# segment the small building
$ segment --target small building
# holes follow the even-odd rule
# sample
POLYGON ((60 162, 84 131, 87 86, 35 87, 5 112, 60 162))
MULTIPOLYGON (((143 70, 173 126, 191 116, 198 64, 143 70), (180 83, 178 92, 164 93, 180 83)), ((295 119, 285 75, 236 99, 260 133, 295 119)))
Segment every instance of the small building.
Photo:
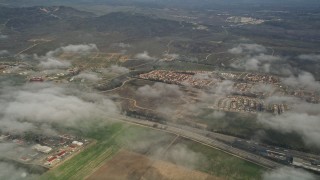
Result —
POLYGON ((45 80, 41 77, 33 77, 28 81, 33 82, 42 82, 45 80))
POLYGON ((51 165, 56 161, 59 159, 55 156, 52 156, 48 158, 46 163, 44 164, 47 165, 51 165))
POLYGON ((60 157, 64 156, 66 153, 66 151, 62 151, 58 153, 57 156, 60 157))
POLYGON ((20 158, 21 161, 26 162, 30 161, 31 159, 25 156, 24 156, 20 158))

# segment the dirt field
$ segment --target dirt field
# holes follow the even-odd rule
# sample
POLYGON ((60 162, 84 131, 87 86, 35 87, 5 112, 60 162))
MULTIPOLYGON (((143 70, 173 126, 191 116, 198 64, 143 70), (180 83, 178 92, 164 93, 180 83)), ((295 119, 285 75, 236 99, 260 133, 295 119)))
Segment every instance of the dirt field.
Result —
POLYGON ((220 180, 221 178, 214 177, 204 173, 198 171, 190 170, 180 166, 175 165, 171 163, 160 161, 155 161, 145 156, 132 152, 121 150, 120 152, 104 165, 86 179, 89 180, 100 180, 104 179, 117 180, 151 180, 155 179, 160 180, 189 180, 187 179, 194 180, 194 179, 201 180, 220 180))

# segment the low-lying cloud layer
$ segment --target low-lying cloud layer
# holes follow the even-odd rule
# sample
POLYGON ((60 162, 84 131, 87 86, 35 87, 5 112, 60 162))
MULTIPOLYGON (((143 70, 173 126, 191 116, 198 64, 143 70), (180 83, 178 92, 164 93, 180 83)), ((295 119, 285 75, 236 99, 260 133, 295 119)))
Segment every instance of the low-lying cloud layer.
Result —
POLYGON ((233 63, 232 62, 231 67, 238 69, 249 71, 256 71, 269 73, 272 72, 271 70, 280 74, 286 74, 290 73, 286 70, 285 72, 284 69, 279 69, 276 67, 272 65, 280 63, 284 60, 283 59, 277 56, 273 56, 264 54, 260 54, 258 55, 249 55, 245 57, 241 60, 241 63, 233 63))
POLYGON ((292 87, 299 88, 307 89, 308 90, 319 91, 320 89, 320 85, 319 81, 316 81, 314 77, 311 73, 307 72, 302 72, 296 76, 292 75, 291 76, 287 78, 283 78, 282 81, 283 83, 292 87))
MULTIPOLYGON (((107 97, 93 93, 85 92, 71 86, 76 85, 63 85, 47 83, 28 83, 24 85, 18 85, 14 86, 6 81, 0 83, 0 129, 1 133, 7 133, 20 135, 26 132, 31 132, 44 135, 57 135, 59 130, 66 128, 74 128, 83 131, 88 131, 89 125, 94 125, 99 126, 110 122, 107 117, 118 115, 119 111, 115 103, 107 97)), ((25 60, 36 61, 38 67, 48 73, 65 72, 65 69, 71 67, 71 61, 60 58, 63 53, 77 53, 84 55, 99 50, 93 43, 87 45, 71 45, 59 48, 49 52, 42 56, 34 55, 22 55, 19 57, 25 60)), ((21 168, 10 162, 0 162, 0 179, 6 179, 10 180, 21 179, 36 179, 38 174, 30 173, 28 169, 21 168)), ((0 158, 17 157, 24 155, 14 150, 18 149, 17 144, 13 143, 1 143, 0 148, 0 158)), ((84 79, 90 81, 96 81, 100 79, 96 73, 86 72, 82 72, 74 78, 84 79)), ((126 70, 118 66, 110 67, 110 71, 122 72, 126 70)), ((22 153, 30 153, 27 146, 22 153)))
MULTIPOLYGON (((4 161, 0 161, 0 179, 10 180, 25 179, 34 179, 38 178, 38 174, 36 173, 39 173, 43 171, 42 167, 40 167, 37 170, 33 169, 34 171, 30 172, 29 173, 30 169, 29 170, 22 167, 18 167, 13 163, 4 161)), ((24 155, 29 154, 32 152, 31 147, 22 148, 24 149, 21 152, 21 148, 18 144, 14 143, 3 143, 3 141, 0 145, 0 157, 1 159, 5 159, 13 157, 13 158, 20 157, 24 155)))
POLYGON ((316 61, 320 61, 320 55, 316 54, 304 54, 297 57, 302 60, 316 61))
MULTIPOLYGON (((305 99, 301 99, 280 95, 274 95, 264 100, 266 104, 281 104, 283 103, 289 105, 289 110, 280 115, 275 116, 267 113, 263 114, 258 114, 258 121, 267 128, 271 128, 285 133, 294 132, 300 134, 306 144, 320 147, 319 139, 320 137, 320 131, 318 127, 320 127, 320 113, 318 112, 320 108, 319 104, 311 104, 305 101, 305 99)), ((290 66, 288 57, 284 58, 279 56, 267 55, 267 49, 261 45, 253 44, 241 44, 236 47, 229 50, 230 53, 235 54, 239 54, 246 55, 239 62, 235 61, 231 66, 238 69, 248 71, 271 73, 275 73, 281 75, 285 75, 281 78, 282 84, 289 86, 289 89, 303 89, 309 92, 320 92, 320 84, 311 73, 290 66)), ((293 58, 301 60, 316 62, 320 61, 320 55, 314 54, 304 54, 293 58)), ((253 91, 261 91, 270 94, 275 93, 275 89, 271 86, 261 85, 253 87, 253 91)))
POLYGON ((298 99, 297 98, 276 96, 277 97, 272 97, 266 100, 267 103, 286 103, 290 105, 290 110, 280 115, 275 116, 270 114, 258 114, 258 121, 265 126, 285 133, 294 132, 300 134, 306 144, 309 145, 320 147, 320 143, 319 141, 320 135, 320 131, 318 127, 320 127, 320 114, 319 110, 320 108, 320 104, 311 104, 298 99))
POLYGON ((22 168, 18 168, 11 164, 3 162, 0 162, 0 179, 10 180, 27 179, 34 179, 38 176, 34 174, 29 174, 26 170, 22 168))
POLYGON ((245 66, 246 70, 251 71, 257 71, 270 72, 271 63, 275 61, 280 60, 280 58, 279 57, 269 56, 271 55, 260 54, 260 55, 249 58, 246 62, 245 66))
POLYGON ((51 134, 55 132, 50 127, 55 124, 67 127, 78 127, 78 124, 85 123, 98 119, 102 120, 108 115, 115 115, 118 111, 116 105, 109 99, 101 97, 93 99, 97 95, 93 94, 87 94, 79 92, 74 93, 73 90, 66 87, 60 87, 50 84, 29 84, 20 88, 12 87, 1 87, 0 92, 1 92, 0 99, 0 114, 1 118, 0 123, 0 128, 3 132, 18 133, 32 131, 51 134))
POLYGON ((75 53, 83 55, 93 52, 98 51, 97 45, 93 44, 80 44, 78 45, 70 45, 58 48, 55 50, 47 52, 46 55, 42 56, 34 55, 33 59, 35 59, 39 61, 40 62, 38 66, 42 69, 63 69, 67 68, 71 66, 71 62, 65 59, 58 58, 60 57, 58 56, 64 53, 75 53))
POLYGON ((261 45, 255 44, 241 44, 236 47, 228 50, 230 51, 227 51, 232 54, 242 55, 243 56, 240 60, 235 62, 231 64, 231 67, 241 70, 246 71, 253 71, 257 72, 273 73, 283 75, 291 75, 292 73, 293 68, 287 63, 287 58, 271 55, 268 54, 267 48, 261 45))
POLYGON ((221 82, 219 82, 212 87, 211 92, 212 92, 217 95, 222 96, 224 96, 230 94, 234 91, 234 82, 229 80, 225 80, 221 82))

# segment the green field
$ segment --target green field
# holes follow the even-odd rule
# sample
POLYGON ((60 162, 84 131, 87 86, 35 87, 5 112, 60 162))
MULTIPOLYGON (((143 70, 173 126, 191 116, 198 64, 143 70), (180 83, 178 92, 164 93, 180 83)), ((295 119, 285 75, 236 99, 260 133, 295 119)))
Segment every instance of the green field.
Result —
MULTIPOLYGON (((154 158, 159 149, 167 147, 177 136, 164 132, 150 129, 138 126, 130 125, 119 123, 115 123, 107 126, 96 128, 89 132, 83 134, 88 138, 96 140, 94 144, 89 147, 61 165, 54 169, 50 170, 40 178, 44 180, 59 179, 82 179, 94 172, 97 168, 103 164, 115 154, 119 149, 123 148, 143 154, 154 158)), ((230 155, 192 141, 178 138, 177 144, 185 145, 191 153, 200 153, 202 158, 197 160, 194 165, 195 169, 217 176, 224 177, 231 179, 260 179, 263 168, 230 155)), ((159 158, 164 159, 172 162, 172 159, 160 156, 156 156, 159 158)), ((170 149, 174 148, 176 144, 170 147, 170 149)), ((186 161, 188 162, 188 156, 185 157, 186 161)))
POLYGON ((265 168, 244 160, 215 149, 209 147, 183 138, 179 140, 175 146, 181 145, 185 146, 192 152, 203 155, 199 157, 194 168, 200 171, 205 172, 212 175, 228 179, 236 180, 240 180, 249 179, 247 180, 256 179, 261 179, 262 174, 265 170, 265 168))
POLYGON ((81 179, 85 177, 91 173, 113 155, 121 148, 125 148, 139 152, 143 153, 147 152, 152 144, 156 142, 158 144, 167 143, 167 140, 170 140, 172 136, 168 134, 162 132, 136 126, 131 126, 126 124, 116 123, 104 127, 96 128, 95 127, 93 131, 83 134, 88 138, 96 140, 95 144, 92 145, 58 167, 54 169, 49 171, 40 178, 44 180, 53 179, 81 179), (154 141, 149 141, 152 139, 157 139, 154 141), (139 144, 139 142, 143 142, 143 144, 139 144))
POLYGON ((41 179, 80 179, 91 173, 93 169, 100 165, 102 163, 118 150, 119 146, 116 146, 115 139, 118 133, 122 132, 127 127, 122 124, 112 124, 112 125, 97 129, 87 134, 88 138, 96 139, 96 143, 64 163, 55 169, 48 172, 41 177, 41 179))
POLYGON ((197 119, 199 123, 203 123, 207 125, 208 125, 208 129, 217 132, 228 134, 239 137, 248 138, 254 136, 256 132, 262 129, 262 128, 260 124, 258 123, 256 119, 257 119, 255 114, 244 113, 224 112, 219 112, 226 115, 219 117, 215 117, 213 113, 216 112, 211 109, 203 109, 202 113, 198 115, 195 119, 197 119))

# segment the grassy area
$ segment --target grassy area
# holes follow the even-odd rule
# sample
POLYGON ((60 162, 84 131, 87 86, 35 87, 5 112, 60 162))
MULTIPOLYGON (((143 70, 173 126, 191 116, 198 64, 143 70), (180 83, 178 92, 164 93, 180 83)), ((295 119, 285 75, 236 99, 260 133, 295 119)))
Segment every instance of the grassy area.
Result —
POLYGON ((90 173, 98 166, 115 153, 120 148, 116 144, 116 137, 123 129, 127 128, 125 125, 118 123, 104 127, 100 128, 88 133, 86 137, 94 139, 97 141, 96 143, 64 163, 55 169, 49 171, 40 178, 46 180, 51 179, 80 179, 84 177, 90 173))
POLYGON ((117 142, 123 147, 129 150, 139 153, 147 155, 149 155, 156 151, 161 147, 164 147, 168 145, 175 136, 175 135, 170 134, 165 132, 153 130, 151 129, 138 126, 131 126, 131 127, 127 129, 117 137, 117 142))
POLYGON ((106 160, 110 158, 121 148, 125 148, 143 153, 148 151, 150 147, 155 143, 157 144, 166 143, 172 136, 163 132, 153 130, 137 126, 131 126, 126 124, 117 123, 98 128, 93 128, 93 130, 83 134, 88 138, 95 139, 96 143, 78 154, 58 167, 54 169, 49 171, 40 178, 44 180, 65 179, 73 179, 78 180, 83 178, 90 174, 98 167, 103 164, 106 160))
MULTIPOLYGON (((104 127, 94 128, 89 132, 83 134, 88 138, 95 139, 96 143, 81 152, 55 169, 49 171, 40 178, 47 180, 56 179, 82 179, 92 173, 101 165, 109 159, 121 148, 125 148, 142 154, 149 155, 153 154, 163 147, 167 147, 175 137, 175 135, 142 127, 118 123, 114 123, 104 127)), ((196 162, 197 171, 198 170, 217 176, 226 177, 229 179, 258 179, 263 171, 263 168, 230 155, 203 145, 184 139, 183 139, 177 143, 187 147, 190 151, 201 154, 205 157, 196 162)))
POLYGON ((199 159, 196 163, 195 168, 200 171, 205 172, 214 176, 222 177, 228 179, 238 180, 251 179, 261 179, 261 175, 265 170, 264 168, 257 165, 228 154, 223 152, 195 142, 185 139, 181 139, 177 145, 182 144, 180 145, 185 145, 192 151, 203 155, 203 157, 199 159))

